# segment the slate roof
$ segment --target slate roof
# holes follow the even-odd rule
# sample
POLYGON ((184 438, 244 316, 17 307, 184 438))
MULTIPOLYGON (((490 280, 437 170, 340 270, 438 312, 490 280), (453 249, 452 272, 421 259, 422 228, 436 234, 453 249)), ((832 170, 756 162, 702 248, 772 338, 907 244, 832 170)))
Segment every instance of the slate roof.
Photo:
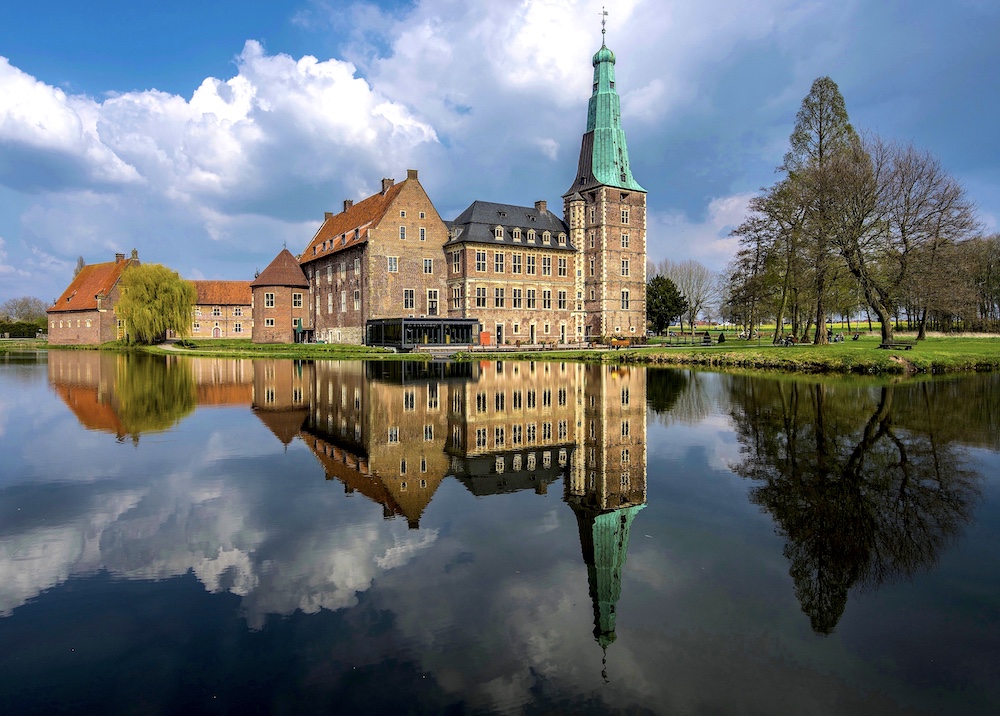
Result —
POLYGON ((307 288, 309 284, 298 262, 288 249, 284 248, 256 279, 248 285, 252 287, 265 286, 276 286, 299 287, 307 288))
POLYGON ((534 207, 526 207, 490 202, 476 201, 452 221, 447 223, 451 237, 447 244, 470 242, 523 247, 539 247, 551 249, 572 251, 576 249, 570 240, 568 227, 559 216, 548 210, 542 211, 534 207), (543 234, 546 230, 552 234, 550 245, 543 244, 543 234), (498 240, 493 232, 498 225, 503 228, 503 238, 498 240), (564 247, 558 244, 559 233, 566 234, 567 239, 564 247), (528 241, 528 230, 534 230, 537 235, 534 243, 528 241), (521 228, 521 241, 515 241, 513 229, 521 228))
MULTIPOLYGON (((106 296, 119 280, 124 269, 132 263, 139 264, 138 259, 124 258, 115 261, 84 266, 71 282, 53 306, 47 309, 48 313, 94 310, 98 308, 96 295, 101 294, 106 296)), ((102 308, 111 308, 108 304, 102 308)))
POLYGON ((199 280, 191 281, 195 287, 197 294, 195 305, 228 306, 250 306, 252 301, 252 293, 249 281, 199 280))
POLYGON ((324 256, 367 241, 369 229, 378 225, 406 182, 404 181, 387 188, 385 192, 373 195, 353 205, 345 211, 327 217, 303 253, 300 260, 303 265, 324 256))

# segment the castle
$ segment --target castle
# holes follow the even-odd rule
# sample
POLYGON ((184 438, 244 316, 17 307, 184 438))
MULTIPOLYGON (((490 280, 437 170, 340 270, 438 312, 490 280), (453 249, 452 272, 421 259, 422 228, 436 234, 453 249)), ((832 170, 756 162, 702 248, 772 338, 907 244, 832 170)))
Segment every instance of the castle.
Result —
MULTIPOLYGON (((579 343, 605 338, 640 339, 646 331, 646 192, 632 176, 615 81, 615 54, 603 44, 593 58, 593 87, 576 175, 563 195, 562 218, 549 210, 546 201, 537 201, 532 208, 476 200, 452 222, 441 218, 419 180, 417 170, 409 169, 405 180, 382 179, 380 192, 359 201, 345 200, 340 213, 329 213, 300 256, 283 249, 251 283, 252 304, 226 307, 199 303, 191 333, 197 337, 246 337, 261 343, 317 341, 377 345, 512 343, 524 344, 579 343), (201 326, 202 311, 212 323, 201 326), (231 324, 218 320, 234 313, 231 324)), ((72 301, 63 299, 80 291, 75 281, 50 310, 50 342, 78 342, 79 333, 63 335, 62 323, 73 324, 72 301)), ((107 283, 121 274, 108 265, 107 283)), ((198 295, 219 293, 200 287, 198 295)), ((115 336, 128 330, 118 323, 115 336)))

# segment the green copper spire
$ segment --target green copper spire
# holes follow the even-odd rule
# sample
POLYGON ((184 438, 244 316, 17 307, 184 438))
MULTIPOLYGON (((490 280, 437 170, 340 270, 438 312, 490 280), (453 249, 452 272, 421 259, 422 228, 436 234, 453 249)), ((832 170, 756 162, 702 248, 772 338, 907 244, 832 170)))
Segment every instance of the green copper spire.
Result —
POLYGON ((614 53, 603 44, 593 58, 594 75, 592 96, 589 100, 587 130, 583 137, 577 178, 566 195, 601 185, 644 192, 643 187, 636 182, 631 173, 625 135, 621 125, 620 98, 615 88, 614 66, 616 61, 614 53))

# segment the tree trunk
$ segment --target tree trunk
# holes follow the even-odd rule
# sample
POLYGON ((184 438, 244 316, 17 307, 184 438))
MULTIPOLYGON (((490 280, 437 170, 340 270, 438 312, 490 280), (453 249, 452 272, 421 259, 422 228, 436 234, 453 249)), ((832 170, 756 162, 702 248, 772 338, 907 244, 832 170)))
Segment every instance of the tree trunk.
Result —
POLYGON ((926 328, 927 316, 928 312, 926 306, 925 306, 922 311, 919 321, 919 327, 918 334, 916 340, 925 340, 926 336, 926 328))
POLYGON ((816 332, 814 340, 814 345, 824 345, 828 343, 825 325, 825 309, 823 300, 825 288, 825 268, 822 270, 817 269, 816 290, 817 288, 816 307, 816 332))

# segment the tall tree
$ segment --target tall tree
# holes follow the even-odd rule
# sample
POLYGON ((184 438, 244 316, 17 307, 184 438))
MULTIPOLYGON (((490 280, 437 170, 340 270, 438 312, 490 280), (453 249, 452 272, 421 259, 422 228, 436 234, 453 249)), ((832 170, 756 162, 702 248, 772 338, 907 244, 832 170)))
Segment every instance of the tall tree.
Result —
POLYGON ((857 135, 850 123, 843 98, 836 83, 830 77, 821 77, 815 80, 796 117, 796 123, 790 138, 790 147, 784 158, 782 168, 807 196, 805 219, 803 226, 806 252, 813 275, 815 294, 816 344, 827 343, 825 324, 827 309, 824 301, 828 288, 833 260, 831 236, 837 221, 831 202, 831 195, 836 187, 836 177, 830 166, 838 155, 848 150, 857 143, 857 135))
POLYGON ((191 327, 192 311, 196 298, 196 291, 192 283, 180 278, 176 272, 159 264, 142 264, 128 267, 123 273, 120 284, 121 296, 114 307, 117 317, 125 322, 127 341, 131 343, 150 344, 162 337, 169 329, 182 337, 188 336, 191 327))
POLYGON ((74 277, 87 265, 82 255, 78 257, 74 271, 74 277))
POLYGON ((669 328, 674 319, 684 314, 688 309, 688 303, 681 294, 676 285, 670 278, 660 274, 654 274, 647 283, 647 318, 657 332, 662 332, 669 328))

